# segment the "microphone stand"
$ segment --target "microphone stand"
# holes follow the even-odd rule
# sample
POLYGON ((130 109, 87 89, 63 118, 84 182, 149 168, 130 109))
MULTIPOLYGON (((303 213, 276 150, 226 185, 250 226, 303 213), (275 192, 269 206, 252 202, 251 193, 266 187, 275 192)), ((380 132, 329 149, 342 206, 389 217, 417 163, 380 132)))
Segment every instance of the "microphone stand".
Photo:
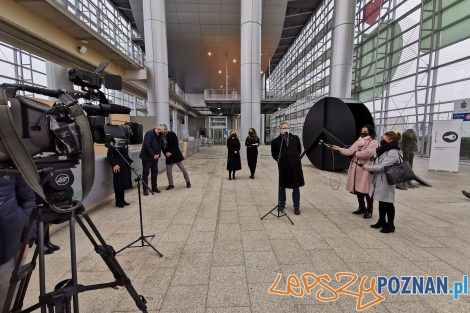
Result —
MULTIPOLYGON (((267 215, 271 214, 279 218, 285 216, 289 220, 292 225, 294 225, 293 221, 291 220, 285 211, 285 208, 280 207, 279 203, 280 201, 279 197, 280 183, 280 177, 278 180, 278 186, 277 190, 278 196, 278 204, 261 218, 262 221, 267 215), (277 215, 272 212, 276 210, 277 208, 277 215)), ((282 148, 284 139, 281 139, 281 143, 277 161, 278 167, 279 170, 279 163, 281 156, 282 148)))
POLYGON ((151 247, 160 257, 164 256, 148 241, 148 238, 154 238, 156 235, 144 235, 143 228, 143 218, 141 200, 141 192, 140 183, 150 191, 153 196, 153 192, 148 188, 147 184, 143 181, 141 176, 136 172, 134 168, 121 153, 118 148, 112 147, 108 147, 113 149, 121 156, 124 161, 131 169, 137 177, 135 180, 137 182, 138 194, 139 211, 140 221, 140 237, 116 252, 115 255, 128 248, 142 247, 147 246, 151 247), (140 241, 140 245, 135 246, 133 245, 140 241))

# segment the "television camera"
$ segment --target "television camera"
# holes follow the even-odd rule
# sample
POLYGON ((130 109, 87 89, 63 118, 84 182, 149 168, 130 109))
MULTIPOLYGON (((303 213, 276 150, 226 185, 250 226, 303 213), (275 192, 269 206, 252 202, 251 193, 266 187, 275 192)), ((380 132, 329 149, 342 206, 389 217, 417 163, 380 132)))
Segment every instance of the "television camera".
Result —
MULTIPOLYGON (((92 188, 94 179, 94 143, 102 143, 111 148, 122 145, 142 143, 143 128, 141 124, 127 123, 120 125, 105 124, 105 118, 110 114, 130 114, 130 108, 110 103, 101 89, 103 83, 107 89, 121 89, 121 77, 113 75, 102 75, 107 63, 103 61, 93 73, 82 69, 73 69, 69 71, 69 79, 81 90, 56 90, 19 84, 0 84, 0 175, 7 176, 20 175, 37 195, 37 209, 33 211, 32 218, 26 233, 26 239, 37 222, 37 248, 33 256, 33 261, 27 266, 21 264, 21 257, 18 257, 5 306, 1 312, 26 312, 39 308, 45 313, 47 308, 54 308, 54 312, 71 312, 71 302, 73 298, 73 311, 78 313, 78 293, 91 290, 120 286, 124 286, 142 312, 146 312, 146 299, 137 293, 126 274, 117 261, 113 247, 107 244, 87 214, 82 203, 92 188), (44 231, 49 223, 61 223, 69 221, 70 232, 71 270, 72 278, 60 283, 54 291, 47 293, 45 289, 44 231), (77 277, 75 234, 75 221, 80 226, 115 278, 114 282, 85 286, 78 284, 77 277), (38 303, 25 310, 21 311, 28 284, 36 263, 36 258, 39 258, 40 295, 38 303), (72 187, 74 176, 71 168, 75 167, 81 162, 82 195, 80 200, 75 199, 72 187), (20 95, 18 90, 59 99, 51 107, 39 100, 20 95), (13 302, 17 284, 19 289, 13 302)), ((19 253, 24 254, 25 247, 19 253)))

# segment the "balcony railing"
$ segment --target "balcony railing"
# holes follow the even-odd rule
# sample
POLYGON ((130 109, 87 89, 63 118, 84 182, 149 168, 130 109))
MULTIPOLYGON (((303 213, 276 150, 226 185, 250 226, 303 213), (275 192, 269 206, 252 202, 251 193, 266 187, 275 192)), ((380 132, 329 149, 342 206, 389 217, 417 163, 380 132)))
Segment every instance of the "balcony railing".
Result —
MULTIPOLYGON (((204 100, 234 100, 238 101, 241 99, 239 90, 235 90, 215 89, 205 89, 204 92, 204 100)), ((264 90, 261 92, 261 99, 264 100, 277 100, 275 101, 284 100, 289 101, 296 100, 296 97, 293 95, 286 95, 282 93, 273 90, 265 91, 264 90)))
POLYGON ((109 1, 105 0, 54 0, 68 11, 76 16, 91 29, 97 33, 105 40, 110 43, 120 51, 137 63, 143 67, 145 63, 145 57, 141 48, 137 45, 133 43, 132 38, 140 37, 131 26, 131 25, 109 1))

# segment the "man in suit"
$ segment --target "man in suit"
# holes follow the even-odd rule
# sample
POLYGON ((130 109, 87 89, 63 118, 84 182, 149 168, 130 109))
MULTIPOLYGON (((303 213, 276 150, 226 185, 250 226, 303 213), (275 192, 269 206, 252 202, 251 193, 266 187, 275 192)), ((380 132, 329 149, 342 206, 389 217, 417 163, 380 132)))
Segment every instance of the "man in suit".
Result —
POLYGON ((170 190, 174 188, 173 177, 172 173, 173 165, 176 164, 179 168, 183 174, 186 183, 186 187, 190 189, 191 185, 188 173, 184 166, 183 162, 184 158, 181 152, 179 147, 179 143, 177 135, 173 132, 168 130, 166 124, 159 124, 158 131, 162 139, 162 151, 164 152, 166 159, 166 168, 168 180, 169 184, 166 190, 170 190))
POLYGON ((286 200, 286 188, 293 189, 292 198, 293 196, 294 212, 297 216, 300 214, 300 187, 305 186, 300 156, 301 152, 301 145, 299 137, 289 133, 289 126, 287 122, 283 122, 280 127, 280 135, 271 142, 271 149, 272 157, 278 162, 279 178, 279 210, 283 210, 285 208, 286 200))
POLYGON ((158 128, 153 128, 145 133, 144 140, 139 157, 142 161, 143 173, 142 171, 143 181, 146 183, 143 187, 143 194, 147 196, 149 194, 147 189, 148 185, 148 181, 149 169, 151 174, 151 187, 153 192, 159 193, 161 192, 157 187, 158 161, 161 155, 161 139, 158 135, 158 128))

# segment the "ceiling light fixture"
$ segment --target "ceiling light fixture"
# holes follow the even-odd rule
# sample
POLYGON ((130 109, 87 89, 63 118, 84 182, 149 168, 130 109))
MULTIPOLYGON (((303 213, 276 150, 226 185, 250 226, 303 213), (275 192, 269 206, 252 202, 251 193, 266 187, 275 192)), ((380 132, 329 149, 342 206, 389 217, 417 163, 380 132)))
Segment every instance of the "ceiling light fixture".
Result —
POLYGON ((208 51, 207 55, 210 56, 212 55, 212 52, 210 51, 208 51))
POLYGON ((238 61, 235 59, 233 59, 233 63, 236 63, 238 61))
POLYGON ((218 74, 222 74, 222 70, 218 70, 218 74))

